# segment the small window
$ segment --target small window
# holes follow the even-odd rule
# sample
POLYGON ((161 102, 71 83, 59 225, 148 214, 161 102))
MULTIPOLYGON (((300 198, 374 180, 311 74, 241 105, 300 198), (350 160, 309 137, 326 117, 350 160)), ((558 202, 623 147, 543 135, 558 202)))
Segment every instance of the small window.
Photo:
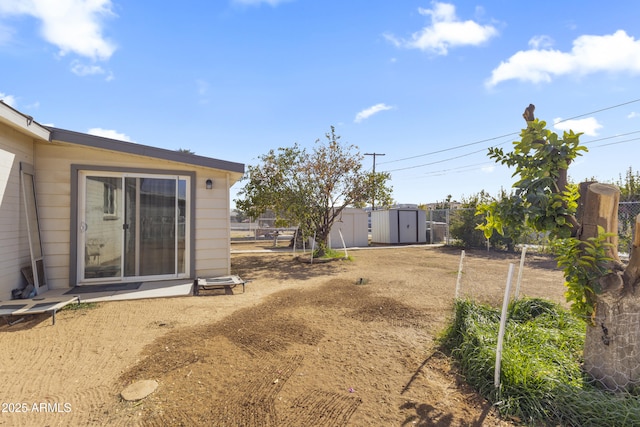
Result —
POLYGON ((117 212, 117 186, 109 182, 104 182, 103 199, 103 219, 108 220, 113 220, 118 219, 117 212))

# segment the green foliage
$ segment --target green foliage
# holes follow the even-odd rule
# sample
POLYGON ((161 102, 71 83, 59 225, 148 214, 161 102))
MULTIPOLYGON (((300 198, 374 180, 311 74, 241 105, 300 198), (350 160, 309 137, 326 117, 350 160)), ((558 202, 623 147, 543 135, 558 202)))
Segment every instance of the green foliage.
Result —
POLYGON ((393 188, 386 183, 392 178, 389 172, 367 172, 365 179, 367 186, 366 193, 367 195, 366 200, 360 200, 353 203, 354 207, 363 208, 369 205, 374 205, 377 207, 389 208, 393 203, 392 192, 393 188))
POLYGON ((60 311, 71 311, 84 310, 93 309, 98 307, 98 303, 92 302, 94 303, 86 303, 70 304, 63 307, 60 311))
POLYGON ((526 222, 521 219, 526 216, 524 205, 519 196, 509 195, 503 190, 498 199, 493 198, 484 203, 478 204, 476 214, 482 222, 475 227, 483 231, 485 238, 490 239, 499 243, 504 242, 509 250, 513 251, 515 243, 522 242, 524 236, 533 232, 533 231, 526 222), (501 238, 496 240, 492 230, 497 231, 501 238))
POLYGON ((309 152, 298 145, 272 150, 260 157, 261 164, 247 167, 246 184, 240 191, 236 203, 237 207, 251 217, 256 218, 269 209, 276 213, 278 225, 284 221, 300 227, 302 238, 316 237, 321 254, 325 249, 332 225, 345 207, 366 203, 371 195, 371 183, 375 181, 378 195, 389 194, 391 190, 385 186, 388 174, 382 173, 375 176, 362 170, 363 157, 353 145, 343 144, 332 126, 324 142, 317 140, 313 150, 309 152))
POLYGON ((599 278, 609 273, 608 263, 613 260, 608 256, 607 249, 612 245, 606 240, 613 234, 604 232, 602 227, 598 225, 598 236, 582 241, 575 238, 559 239, 553 242, 553 248, 559 267, 563 268, 567 290, 565 294, 567 301, 571 303, 571 309, 574 314, 591 318, 595 312, 596 297, 601 291, 598 281, 599 278))
POLYGON ((314 252, 314 258, 338 259, 353 261, 353 258, 350 256, 345 256, 345 252, 329 248, 326 248, 322 253, 316 249, 314 252))
POLYGON ((436 202, 435 207, 435 209, 450 209, 451 207, 452 196, 453 195, 449 194, 444 201, 440 202, 436 202))
POLYGON ((640 201, 640 173, 633 171, 632 167, 629 167, 625 174, 624 179, 621 175, 616 183, 621 192, 620 197, 620 201, 640 201))
POLYGON ((640 401, 635 396, 606 393, 585 382, 581 367, 581 350, 584 344, 585 323, 556 304, 545 300, 534 298, 514 301, 509 305, 507 326, 504 337, 501 368, 500 389, 494 388, 494 373, 496 349, 500 318, 499 310, 469 301, 459 300, 455 302, 455 318, 441 339, 441 343, 455 359, 467 381, 480 393, 495 405, 503 416, 519 420, 528 425, 607 426, 640 425, 640 401))
POLYGON ((192 154, 192 155, 196 154, 195 152, 189 149, 182 148, 178 148, 180 149, 175 150, 181 153, 188 154, 192 154))
POLYGON ((536 120, 528 123, 528 127, 522 130, 520 141, 514 141, 513 151, 506 153, 500 148, 489 148, 489 157, 502 164, 515 168, 513 175, 518 177, 518 181, 512 185, 515 190, 514 200, 510 202, 511 206, 518 206, 517 210, 494 207, 490 210, 489 221, 482 228, 489 236, 495 231, 500 232, 503 221, 527 221, 535 230, 548 232, 554 237, 569 237, 575 224, 570 218, 575 214, 577 207, 578 187, 567 182, 567 169, 572 161, 588 149, 578 144, 581 133, 565 132, 562 138, 546 128, 546 122, 536 120))
POLYGON ((488 238, 492 247, 514 251, 516 243, 523 243, 527 235, 531 234, 532 230, 520 221, 502 223, 501 218, 506 216, 494 216, 492 209, 504 207, 504 209, 517 209, 518 205, 509 205, 510 198, 503 189, 498 199, 493 198, 487 193, 483 191, 468 198, 463 198, 461 208, 451 212, 450 221, 450 235, 465 247, 484 247, 488 238), (488 236, 481 231, 486 221, 491 222, 495 220, 501 221, 498 225, 500 232, 488 236))
POLYGON ((578 207, 579 191, 578 186, 567 182, 567 170, 572 161, 587 149, 579 144, 580 133, 564 132, 562 139, 546 128, 546 122, 536 120, 528 122, 527 128, 521 131, 521 141, 515 141, 513 152, 505 153, 501 149, 493 148, 489 149, 489 156, 499 162, 515 168, 514 175, 519 178, 513 186, 516 192, 511 199, 492 202, 478 208, 478 213, 484 215, 485 221, 478 227, 489 237, 495 232, 504 233, 506 224, 527 223, 537 231, 549 233, 550 240, 557 239, 554 245, 559 265, 564 269, 567 289, 566 298, 572 305, 573 312, 589 318, 594 312, 599 278, 607 273, 606 264, 610 259, 605 256, 607 249, 606 234, 581 242, 576 236, 579 226, 574 216, 578 207))

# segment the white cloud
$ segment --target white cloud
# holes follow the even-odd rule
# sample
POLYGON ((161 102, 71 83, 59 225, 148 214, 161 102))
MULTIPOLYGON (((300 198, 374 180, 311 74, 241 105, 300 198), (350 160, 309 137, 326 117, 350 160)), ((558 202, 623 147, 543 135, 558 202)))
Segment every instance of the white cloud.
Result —
POLYGON ((197 93, 199 100, 198 102, 202 105, 208 104, 210 100, 209 99, 210 85, 208 81, 201 79, 196 80, 197 93))
POLYGON ((597 130, 603 127, 594 117, 588 117, 590 118, 568 120, 564 121, 560 118, 554 118, 554 129, 563 131, 567 131, 572 130, 576 133, 582 132, 586 135, 591 136, 597 136, 598 134, 597 130))
POLYGON ((41 34, 45 40, 57 46, 61 56, 72 53, 95 60, 108 60, 117 47, 111 42, 103 37, 103 18, 115 16, 112 10, 111 0, 1 0, 0 5, 0 14, 11 15, 29 15, 41 21, 41 34))
POLYGON ((113 130, 98 128, 92 128, 87 131, 88 134, 108 138, 122 141, 131 142, 135 142, 127 135, 113 130))
POLYGON ((529 40, 529 41, 528 45, 534 49, 547 48, 551 47, 554 43, 553 39, 548 36, 544 35, 540 35, 542 36, 535 36, 529 40))
POLYGON ((380 103, 358 112, 354 120, 355 123, 359 123, 364 120, 382 111, 390 110, 394 108, 383 103, 380 103))
POLYGON ((0 100, 1 100, 6 104, 14 108, 15 108, 16 104, 16 98, 12 95, 7 95, 3 93, 0 92, 0 100))
POLYGON ((0 45, 5 45, 9 43, 12 39, 15 32, 12 28, 2 24, 0 24, 0 45))
POLYGON ((388 33, 384 36, 397 47, 414 48, 442 55, 447 55, 449 48, 468 45, 477 46, 487 41, 499 33, 492 25, 481 25, 471 20, 462 21, 455 15, 455 5, 447 3, 433 2, 433 9, 418 8, 420 14, 431 17, 431 25, 425 27, 419 31, 412 34, 409 40, 400 39, 388 33))
POLYGON ((202 79, 197 79, 196 82, 197 89, 198 95, 203 96, 207 94, 210 86, 208 82, 202 79))
POLYGON ((79 76, 95 75, 100 74, 104 74, 105 70, 101 67, 93 64, 91 65, 84 64, 79 61, 72 61, 71 66, 71 71, 75 74, 79 76))
POLYGON ((618 30, 614 34, 601 36, 583 35, 574 40, 571 52, 547 49, 539 49, 535 46, 542 46, 539 42, 530 43, 534 48, 530 50, 520 51, 516 53, 492 71, 492 77, 485 82, 489 88, 507 80, 520 80, 534 83, 549 82, 555 77, 568 74, 583 75, 604 71, 611 72, 623 72, 640 73, 640 42, 628 35, 622 30, 618 30))
POLYGON ((640 116, 640 114, 636 112, 632 112, 627 115, 628 120, 629 119, 632 119, 640 116))

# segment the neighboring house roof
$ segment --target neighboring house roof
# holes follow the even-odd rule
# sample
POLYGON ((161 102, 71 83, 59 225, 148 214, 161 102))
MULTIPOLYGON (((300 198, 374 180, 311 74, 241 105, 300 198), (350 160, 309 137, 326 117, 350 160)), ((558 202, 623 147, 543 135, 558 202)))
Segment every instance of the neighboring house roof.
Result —
POLYGON ((177 162, 227 171, 242 174, 244 173, 244 164, 221 160, 178 151, 165 149, 111 139, 52 127, 48 127, 52 134, 50 140, 70 143, 120 152, 150 157, 177 162))

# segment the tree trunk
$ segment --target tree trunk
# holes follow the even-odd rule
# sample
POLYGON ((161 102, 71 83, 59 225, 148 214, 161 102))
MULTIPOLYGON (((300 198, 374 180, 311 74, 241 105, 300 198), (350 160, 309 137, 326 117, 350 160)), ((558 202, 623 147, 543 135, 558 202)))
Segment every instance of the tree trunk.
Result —
POLYGON ((640 243, 640 230, 637 226, 635 230, 633 249, 628 267, 623 272, 617 251, 618 211, 619 191, 615 186, 600 184, 592 184, 587 187, 584 203, 581 240, 596 236, 598 224, 607 232, 616 234, 608 240, 613 244, 609 255, 614 260, 611 265, 613 272, 599 279, 599 284, 603 292, 597 295, 596 311, 591 323, 587 327, 584 352, 584 369, 593 379, 606 389, 612 391, 629 391, 640 385, 640 318, 640 295, 636 294, 635 287, 640 269, 640 250, 636 250, 640 243))
POLYGON ((292 238, 289 244, 289 248, 294 248, 294 244, 295 245, 295 249, 303 249, 305 246, 304 237, 303 239, 302 229, 298 228, 295 233, 295 234, 294 238, 292 238))

